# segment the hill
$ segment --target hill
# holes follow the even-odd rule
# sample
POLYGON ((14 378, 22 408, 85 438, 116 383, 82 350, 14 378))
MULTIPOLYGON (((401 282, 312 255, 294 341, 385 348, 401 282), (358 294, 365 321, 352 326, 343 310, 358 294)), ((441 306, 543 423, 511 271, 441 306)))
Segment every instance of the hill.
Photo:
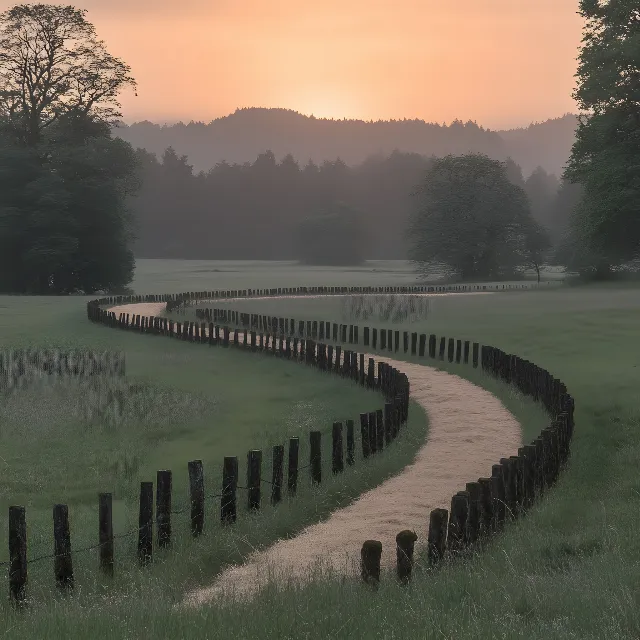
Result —
POLYGON ((196 171, 207 170, 224 160, 230 163, 252 162, 263 151, 270 149, 279 160, 290 153, 301 165, 312 159, 316 163, 339 157, 349 165, 358 164, 371 155, 387 155, 395 150, 439 156, 451 153, 480 152, 502 161, 510 155, 522 168, 526 176, 539 165, 549 172, 559 175, 569 155, 577 121, 575 116, 570 114, 520 129, 493 131, 471 122, 455 121, 448 126, 419 120, 366 121, 356 120, 325 120, 283 109, 245 108, 207 123, 196 122, 160 125, 147 121, 119 126, 113 132, 136 147, 140 147, 160 156, 167 147, 172 146, 178 154, 186 155, 196 171))

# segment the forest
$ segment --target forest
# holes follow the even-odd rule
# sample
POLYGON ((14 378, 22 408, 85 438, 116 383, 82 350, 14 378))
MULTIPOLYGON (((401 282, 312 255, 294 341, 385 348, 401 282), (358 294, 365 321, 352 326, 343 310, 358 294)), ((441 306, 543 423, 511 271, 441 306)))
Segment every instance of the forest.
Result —
MULTIPOLYGON (((407 232, 410 216, 416 205, 415 190, 435 159, 420 154, 395 151, 388 155, 374 155, 351 167, 339 158, 316 164, 312 160, 301 167, 290 154, 278 162, 272 151, 262 153, 252 162, 232 164, 221 162, 208 171, 195 172, 186 156, 177 154, 170 146, 159 158, 142 148, 136 151, 141 168, 142 184, 140 191, 130 202, 136 225, 135 255, 141 258, 239 259, 290 260, 301 259, 300 231, 307 218, 334 212, 337 206, 349 208, 359 221, 364 259, 406 259, 411 242, 407 232)), ((527 177, 513 160, 507 159, 505 168, 511 181, 525 190, 535 219, 548 230, 553 244, 557 245, 568 222, 570 212, 579 196, 579 186, 561 181, 539 166, 527 177)))

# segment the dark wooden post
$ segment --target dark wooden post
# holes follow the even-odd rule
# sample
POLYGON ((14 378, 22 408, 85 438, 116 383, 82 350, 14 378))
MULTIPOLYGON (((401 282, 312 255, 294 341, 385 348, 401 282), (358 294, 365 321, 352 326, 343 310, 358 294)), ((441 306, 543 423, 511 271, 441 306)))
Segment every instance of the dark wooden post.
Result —
POLYGON ((332 473, 335 474, 340 473, 344 470, 343 453, 343 427, 341 422, 334 422, 332 429, 332 473))
POLYGON ((481 492, 479 483, 475 482, 470 482, 466 484, 466 490, 469 495, 469 507, 467 524, 468 538, 470 544, 474 544, 479 538, 481 534, 481 529, 483 518, 481 503, 481 492))
POLYGON ((205 500, 204 483, 203 465, 201 460, 188 461, 188 470, 190 485, 190 501, 191 531, 194 538, 202 534, 204 522, 204 504, 205 500))
POLYGON ((284 454, 284 445, 274 445, 272 451, 272 480, 271 503, 272 505, 276 505, 281 501, 283 478, 284 454))
POLYGON ((112 577, 114 572, 114 545, 112 515, 112 493, 99 493, 99 557, 100 567, 105 575, 112 577))
POLYGON ((412 530, 404 530, 397 534, 396 539, 397 561, 397 575, 398 579, 401 584, 406 584, 410 581, 412 572, 414 547, 417 536, 412 530))
POLYGON ((420 334, 419 337, 419 349, 418 353, 420 357, 424 357, 425 355, 426 341, 426 334, 420 334))
POLYGON ((480 503, 483 516, 482 523, 483 534, 486 535, 490 534, 493 530, 494 513, 493 500, 492 482, 491 478, 479 478, 478 482, 480 487, 480 503))
POLYGON ((153 542, 153 482, 141 482, 139 512, 138 557, 140 564, 144 565, 152 560, 153 542))
POLYGON ((458 339, 456 343, 456 349, 455 362, 459 364, 461 363, 462 357, 462 340, 458 339))
POLYGON ((435 334, 430 334, 429 339, 429 348, 428 346, 429 353, 429 357, 433 359, 435 359, 436 355, 436 352, 437 338, 435 334))
POLYGON ((449 338, 448 342, 448 346, 447 355, 449 363, 452 363, 454 359, 455 342, 454 338, 449 338))
POLYGON ((442 336, 440 340, 439 349, 439 355, 438 353, 439 360, 444 361, 445 352, 446 344, 446 337, 442 336))
POLYGON ((470 343, 468 340, 464 342, 464 348, 463 363, 467 365, 469 361, 470 343))
POLYGON ((492 473, 491 480, 494 508, 493 529, 498 532, 504 525, 506 514, 505 489, 504 476, 504 469, 502 465, 497 464, 492 466, 492 473))
POLYGON ((363 458, 367 459, 371 452, 370 438, 369 427, 369 415, 366 413, 360 413, 361 438, 363 458))
POLYGON ((450 515, 448 527, 447 544, 449 551, 454 553, 462 551, 466 547, 468 539, 467 528, 467 523, 469 507, 469 495, 465 492, 459 492, 452 497, 450 515))
POLYGON ((477 368, 478 366, 479 344, 479 343, 474 342, 472 346, 472 358, 473 368, 477 368))
POLYGON ((250 450, 247 455, 247 476, 248 510, 256 510, 260 508, 261 498, 261 474, 262 450, 250 450))
POLYGON ((157 471, 156 506, 157 542, 159 548, 170 546, 171 538, 171 504, 172 482, 172 471, 164 470, 157 471))
POLYGON ((320 484, 322 476, 321 451, 321 431, 310 431, 310 458, 311 478, 313 483, 320 484))
POLYGON ((27 568, 27 540, 25 507, 21 506, 9 506, 9 591, 12 602, 17 605, 22 604, 26 598, 27 568))
POLYGON ((238 472, 238 457, 224 457, 223 466, 223 471, 221 505, 221 524, 230 524, 235 523, 237 515, 237 494, 238 472))
POLYGON ((431 565, 436 565, 444 556, 446 548, 448 513, 447 509, 436 508, 430 512, 428 539, 428 560, 431 565))
POLYGON ((74 585, 73 566, 72 567, 70 532, 68 513, 68 506, 63 504, 56 504, 53 508, 54 540, 54 571, 57 587, 64 591, 73 589, 74 585))
POLYGON ((506 458, 500 458, 500 465, 502 466, 505 491, 505 498, 504 500, 507 518, 511 518, 515 517, 516 494, 516 479, 511 459, 506 458))
POLYGON ((377 440, 376 417, 376 412, 370 412, 368 415, 368 421, 369 445, 370 453, 374 455, 377 451, 377 440))
POLYGON ((346 459, 347 465, 352 466, 355 461, 354 449, 355 451, 354 434, 354 424, 353 420, 346 420, 347 437, 347 452, 346 459))
POLYGON ((414 332, 414 333, 411 334, 411 355, 416 355, 417 347, 418 334, 414 332))
POLYGON ((295 437, 289 439, 288 464, 288 482, 287 486, 289 495, 294 496, 297 490, 298 472, 299 448, 299 439, 295 437))
POLYGON ((385 444, 389 445, 392 440, 394 435, 393 430, 393 416, 394 408, 392 402, 385 402, 384 409, 384 426, 385 444))
POLYGON ((384 447, 385 438, 385 434, 384 419, 383 409, 378 409, 376 412, 376 441, 377 445, 376 447, 377 451, 382 451, 384 447))
POLYGON ((409 349, 409 334, 406 330, 403 333, 403 347, 404 353, 407 353, 409 349))
POLYGON ((361 576, 363 581, 374 588, 378 587, 380 580, 380 563, 382 551, 382 542, 371 540, 364 541, 361 551, 361 576))

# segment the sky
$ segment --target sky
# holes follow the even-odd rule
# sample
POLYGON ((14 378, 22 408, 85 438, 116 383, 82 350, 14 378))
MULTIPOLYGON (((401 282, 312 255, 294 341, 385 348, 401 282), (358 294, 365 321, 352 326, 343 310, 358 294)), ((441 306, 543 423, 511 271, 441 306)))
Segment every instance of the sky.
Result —
MULTIPOLYGON (((577 11, 578 0, 78 0, 57 0, 83 8, 110 52, 129 64, 138 83, 137 98, 131 90, 122 95, 123 117, 127 123, 148 119, 155 122, 208 121, 233 112, 237 107, 281 107, 320 117, 372 119, 417 118, 446 124, 457 118, 495 129, 523 126, 578 110, 571 97, 583 22, 577 11)), ((2 11, 16 3, 0 0, 2 11)))

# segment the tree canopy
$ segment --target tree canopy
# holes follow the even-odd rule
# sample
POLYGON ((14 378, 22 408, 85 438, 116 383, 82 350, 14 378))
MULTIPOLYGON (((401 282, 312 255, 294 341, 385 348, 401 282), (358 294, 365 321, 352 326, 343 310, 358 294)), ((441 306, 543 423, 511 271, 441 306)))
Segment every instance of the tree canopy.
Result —
POLYGON ((17 6, 0 15, 0 290, 35 294, 85 292, 120 289, 132 280, 134 262, 131 250, 131 224, 125 201, 137 188, 137 162, 131 145, 121 140, 111 138, 110 124, 119 116, 117 94, 125 85, 134 83, 126 65, 108 53, 81 11, 69 6, 36 4, 17 6))
POLYGON ((506 164, 479 154, 468 154, 460 156, 450 155, 435 161, 416 191, 417 204, 409 228, 409 236, 412 240, 411 258, 419 264, 424 273, 454 275, 463 279, 484 278, 502 278, 514 272, 518 267, 531 265, 531 251, 540 252, 545 231, 533 222, 525 190, 509 180, 506 164), (537 241, 529 241, 529 236, 535 232, 537 241))
POLYGON ((566 179, 583 186, 583 196, 574 219, 574 233, 577 241, 585 244, 580 253, 600 263, 617 264, 636 258, 640 251, 640 100, 640 11, 637 0, 612 0, 606 3, 595 0, 581 0, 579 13, 586 19, 577 75, 578 83, 574 96, 582 112, 570 159, 565 172, 566 179))

